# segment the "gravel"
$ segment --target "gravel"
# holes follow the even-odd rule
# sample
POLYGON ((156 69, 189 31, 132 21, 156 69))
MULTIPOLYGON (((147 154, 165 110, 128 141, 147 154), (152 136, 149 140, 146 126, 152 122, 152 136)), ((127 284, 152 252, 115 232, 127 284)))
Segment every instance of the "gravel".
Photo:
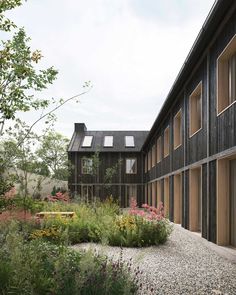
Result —
MULTIPOLYGON (((215 246, 193 233, 186 230, 177 225, 174 225, 174 230, 167 242, 163 245, 143 248, 123 248, 122 252, 124 260, 128 260, 132 258, 133 264, 133 268, 138 267, 143 272, 139 276, 139 283, 142 283, 142 288, 139 292, 140 295, 157 294, 166 294, 170 295, 179 294, 186 294, 190 295, 195 294, 213 294, 236 295, 236 264, 222 256, 214 250, 215 246)), ((81 249, 92 249, 113 259, 116 259, 120 256, 121 248, 117 247, 106 246, 90 243, 84 243, 71 247, 76 250, 81 249)))

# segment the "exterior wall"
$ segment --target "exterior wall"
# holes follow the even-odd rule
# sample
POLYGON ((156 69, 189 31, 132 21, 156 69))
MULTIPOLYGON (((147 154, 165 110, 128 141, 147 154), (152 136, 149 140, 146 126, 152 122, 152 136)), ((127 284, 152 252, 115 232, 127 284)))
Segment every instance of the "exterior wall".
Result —
POLYGON ((128 152, 124 153, 113 152, 99 153, 99 157, 100 163, 98 172, 96 176, 94 176, 87 174, 82 174, 82 169, 81 164, 83 157, 90 157, 94 155, 94 153, 76 152, 70 152, 69 155, 69 159, 71 162, 72 168, 71 175, 69 181, 69 188, 72 194, 77 193, 75 194, 82 195, 81 187, 87 185, 93 185, 93 195, 101 199, 105 199, 107 197, 112 195, 114 199, 117 199, 122 207, 124 206, 125 202, 124 200, 127 192, 127 186, 132 185, 137 186, 137 201, 140 206, 144 201, 144 190, 142 176, 143 178, 143 169, 144 161, 141 153, 139 152, 132 153, 128 152), (137 174, 126 174, 126 158, 137 158, 137 174), (117 170, 116 174, 112 177, 111 183, 106 183, 105 178, 106 169, 113 167, 119 162, 117 161, 121 161, 121 164, 117 170))
POLYGON ((203 237, 215 243, 217 242, 217 232, 220 226, 217 222, 220 209, 217 206, 217 198, 219 198, 217 190, 217 160, 226 157, 236 157, 236 102, 231 105, 219 115, 217 113, 217 59, 232 38, 236 33, 236 3, 234 3, 221 22, 197 64, 192 64, 192 71, 189 75, 189 77, 179 89, 179 94, 172 98, 172 103, 162 122, 158 126, 149 142, 145 144, 144 151, 147 155, 152 148, 153 143, 161 136, 161 150, 162 158, 160 162, 146 172, 144 176, 144 183, 151 183, 161 179, 162 187, 162 201, 164 201, 164 179, 169 176, 169 202, 167 210, 169 213, 170 220, 173 220, 175 195, 174 188, 174 175, 178 173, 182 173, 182 221, 181 223, 184 228, 189 229, 193 217, 190 213, 190 189, 193 184, 190 179, 190 172, 192 168, 201 167, 201 183, 200 187, 201 199, 201 233, 203 237), (195 88, 201 81, 202 85, 202 128, 192 136, 189 136, 190 124, 190 120, 189 97, 195 88), (180 109, 182 110, 182 124, 181 129, 182 135, 182 145, 175 149, 173 144, 174 140, 174 130, 173 126, 174 118, 180 109), (164 130, 169 124, 170 128, 170 154, 164 159, 164 130))

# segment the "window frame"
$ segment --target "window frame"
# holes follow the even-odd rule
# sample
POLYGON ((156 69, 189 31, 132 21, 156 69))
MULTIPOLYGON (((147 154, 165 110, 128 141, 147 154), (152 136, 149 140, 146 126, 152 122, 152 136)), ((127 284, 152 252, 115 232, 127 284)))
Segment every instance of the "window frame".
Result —
POLYGON ((202 88, 203 90, 202 84, 202 80, 201 80, 194 89, 189 96, 189 130, 189 138, 193 137, 196 134, 201 130, 202 130, 203 118, 203 101, 202 88), (193 121, 192 114, 192 100, 198 95, 194 94, 198 91, 199 86, 200 88, 200 96, 201 108, 200 113, 201 117, 200 118, 201 124, 200 128, 192 132, 192 119, 193 121))
POLYGON ((182 113, 182 109, 181 107, 174 117, 173 124, 173 144, 174 150, 178 149, 182 144, 182 128, 183 124, 182 122, 183 118, 182 113), (177 129, 176 122, 178 117, 180 117, 180 126, 178 126, 179 128, 179 144, 174 143, 176 142, 176 127, 177 129))
POLYGON ((81 147, 86 148, 90 148, 91 147, 93 142, 93 137, 95 136, 91 135, 85 135, 83 139, 83 141, 81 147), (84 145, 86 137, 87 139, 88 137, 92 139, 91 140, 90 145, 84 145))
POLYGON ((135 148, 135 144, 134 137, 133 135, 125 135, 124 139, 125 143, 125 147, 128 148, 135 148), (127 139, 128 137, 133 138, 133 145, 127 145, 127 139))
POLYGON ((108 148, 110 148, 114 146, 113 144, 114 142, 114 136, 112 135, 106 135, 104 136, 103 147, 108 148), (107 137, 112 138, 112 140, 111 145, 107 145, 105 144, 106 142, 106 138, 109 138, 107 137))
POLYGON ((137 158, 133 157, 134 158, 128 157, 130 158, 126 158, 125 165, 125 173, 128 174, 133 174, 131 175, 136 174, 137 174, 137 158), (127 172, 127 164, 128 160, 135 160, 135 165, 134 168, 135 166, 135 171, 133 172, 127 172))
POLYGON ((157 139, 156 144, 156 163, 160 163, 162 159, 161 144, 161 137, 160 135, 157 139))
MULTIPOLYGON (((236 33, 227 44, 224 48, 221 53, 218 57, 216 63, 216 102, 217 108, 216 113, 217 111, 217 116, 221 115, 224 112, 234 104, 236 103, 236 100, 230 103, 229 100, 229 91, 228 70, 229 70, 228 65, 225 67, 225 63, 229 61, 230 57, 232 57, 235 53, 236 55, 236 33), (226 99, 221 97, 225 95, 225 94, 222 89, 225 89, 226 84, 228 84, 227 87, 227 92, 228 92, 227 96, 228 104, 220 109, 219 110, 220 105, 219 101, 224 99, 226 99), (228 78, 220 78, 222 71, 226 71, 227 68, 227 77, 228 78), (223 69, 221 68, 226 68, 226 69, 221 70, 223 69)), ((222 105, 222 100, 221 103, 222 105)))
POLYGON ((163 136, 164 144, 164 158, 168 157, 170 154, 170 127, 169 125, 165 128, 163 136), (166 141, 166 138, 168 139, 168 153, 166 153, 166 143, 167 145, 166 141), (166 137, 166 135, 167 131, 168 133, 168 137, 166 137))
POLYGON ((83 157, 81 160, 81 174, 86 175, 91 175, 92 173, 92 171, 93 159, 87 157, 83 157), (91 166, 86 165, 85 166, 84 161, 89 161, 91 162, 91 166))

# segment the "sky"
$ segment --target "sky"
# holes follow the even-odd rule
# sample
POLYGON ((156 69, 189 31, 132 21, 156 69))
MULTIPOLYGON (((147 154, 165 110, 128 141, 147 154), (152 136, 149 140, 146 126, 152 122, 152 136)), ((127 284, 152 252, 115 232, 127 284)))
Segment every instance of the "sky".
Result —
MULTIPOLYGON (((92 90, 87 94, 81 97, 79 103, 71 102, 56 112, 58 118, 55 129, 66 136, 71 137, 75 122, 85 123, 89 130, 150 130, 175 79, 214 2, 213 0, 81 0, 28 0, 24 5, 11 11, 7 14, 19 27, 23 26, 30 37, 32 49, 40 49, 44 57, 40 65, 42 69, 53 65, 59 72, 58 77, 54 84, 44 91, 40 96, 49 98, 53 97, 66 99, 83 91, 84 82, 90 80, 93 86, 92 90)), ((20 116, 29 124, 36 120, 39 114, 34 112, 30 112, 20 116)), ((39 132, 43 126, 42 122, 34 130, 39 132)))

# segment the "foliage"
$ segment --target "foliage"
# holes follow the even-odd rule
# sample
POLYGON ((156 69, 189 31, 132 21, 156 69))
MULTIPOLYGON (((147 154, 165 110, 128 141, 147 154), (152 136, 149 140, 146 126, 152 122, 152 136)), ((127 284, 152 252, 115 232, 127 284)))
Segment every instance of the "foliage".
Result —
POLYGON ((69 204, 55 203, 46 205, 45 211, 73 211, 76 213, 76 217, 66 219, 66 224, 64 218, 62 219, 55 218, 47 219, 41 223, 43 229, 55 226, 64 230, 68 228, 68 236, 64 237, 72 244, 91 241, 103 243, 115 246, 138 247, 161 244, 165 242, 172 231, 172 227, 169 221, 163 215, 163 208, 162 204, 157 208, 152 207, 145 210, 146 212, 137 208, 135 202, 133 202, 133 207, 127 214, 120 214, 120 212, 118 204, 109 199, 104 202, 98 202, 94 205, 90 205, 85 203, 75 204, 71 203, 69 204))
POLYGON ((69 142, 68 138, 65 137, 59 133, 54 130, 51 130, 45 134, 42 138, 40 145, 41 146, 37 149, 36 153, 39 158, 43 163, 47 163, 47 165, 51 171, 52 177, 63 180, 67 180, 68 178, 68 166, 67 149, 69 142))
POLYGON ((53 83, 57 75, 57 71, 52 67, 41 70, 36 70, 35 66, 42 58, 42 53, 38 50, 32 51, 29 46, 30 38, 27 37, 23 28, 14 33, 12 40, 1 41, 0 48, 0 112, 0 135, 3 135, 3 127, 6 120, 15 119, 18 111, 26 112, 32 109, 38 110, 39 109, 48 107, 50 100, 46 99, 42 99, 35 96, 32 91, 39 92, 47 88, 48 85, 53 83))
MULTIPOLYGON (((0 294, 20 294, 24 295, 49 294, 62 295, 71 294, 80 295, 91 294, 98 295, 135 294, 138 289, 137 284, 137 275, 133 280, 130 274, 131 262, 125 264, 121 257, 116 261, 112 261, 93 252, 77 252, 62 245, 57 245, 46 242, 41 239, 26 240, 24 235, 21 231, 21 227, 18 222, 12 222, 4 227, 0 225, 0 294)), ((140 270, 134 270, 138 274, 140 270)))

